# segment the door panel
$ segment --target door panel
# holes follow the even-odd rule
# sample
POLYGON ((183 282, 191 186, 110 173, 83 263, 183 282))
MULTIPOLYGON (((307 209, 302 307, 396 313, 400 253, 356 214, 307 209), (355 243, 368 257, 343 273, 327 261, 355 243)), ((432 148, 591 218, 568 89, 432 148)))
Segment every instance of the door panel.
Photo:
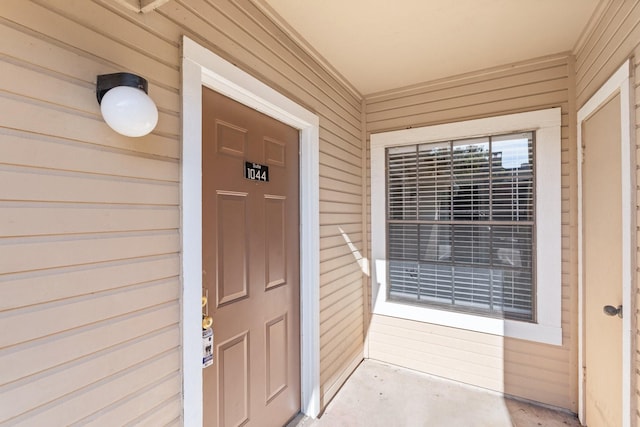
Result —
POLYGON ((211 90, 203 87, 203 282, 209 296, 209 313, 213 318, 214 344, 214 364, 203 371, 204 391, 204 418, 206 426, 281 426, 298 413, 300 406, 299 219, 298 152, 298 131, 211 90), (245 179, 245 162, 268 166, 268 182, 245 179))
POLYGON ((239 335, 217 345, 218 380, 220 396, 218 397, 220 426, 238 426, 249 419, 249 360, 248 350, 249 332, 245 331, 239 335))
POLYGON ((218 224, 217 236, 218 240, 217 256, 216 299, 216 306, 248 296, 247 285, 248 268, 249 264, 247 259, 248 247, 250 243, 247 222, 247 193, 231 194, 218 191, 216 195, 218 210, 217 214, 218 224))
POLYGON ((605 104, 589 118, 583 122, 582 135, 584 155, 583 176, 583 209, 584 311, 585 412, 586 424, 591 427, 622 425, 622 319, 605 315, 602 308, 606 305, 618 306, 622 301, 621 181, 620 114, 620 99, 618 95, 605 104))
POLYGON ((286 388, 289 382, 287 372, 288 361, 287 340, 287 315, 284 314, 268 322, 266 326, 266 354, 267 358, 266 363, 267 368, 266 391, 267 401, 270 401, 286 388))
POLYGON ((266 257, 265 263, 267 270, 267 288, 274 287, 286 283, 286 255, 287 251, 286 242, 286 227, 285 222, 286 210, 286 199, 267 196, 265 199, 265 218, 267 234, 265 255, 266 257))

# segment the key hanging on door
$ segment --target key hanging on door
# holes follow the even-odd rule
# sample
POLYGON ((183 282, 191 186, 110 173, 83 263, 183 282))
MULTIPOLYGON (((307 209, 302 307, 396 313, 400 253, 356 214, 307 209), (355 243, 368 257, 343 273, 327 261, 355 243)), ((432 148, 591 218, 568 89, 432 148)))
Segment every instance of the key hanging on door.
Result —
POLYGON ((211 316, 209 316, 208 309, 208 290, 203 288, 202 305, 202 333, 203 355, 202 365, 203 369, 213 364, 213 333, 212 326, 213 320, 211 316))

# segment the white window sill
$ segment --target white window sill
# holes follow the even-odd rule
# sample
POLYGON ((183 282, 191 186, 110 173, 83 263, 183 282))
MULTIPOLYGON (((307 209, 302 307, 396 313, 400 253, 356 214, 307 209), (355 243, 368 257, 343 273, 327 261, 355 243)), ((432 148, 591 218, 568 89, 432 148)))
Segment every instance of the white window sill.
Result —
MULTIPOLYGON (((562 345, 562 329, 558 326, 495 318, 446 310, 441 310, 415 304, 407 304, 386 299, 386 286, 373 286, 373 313, 376 314, 467 330, 494 335, 511 337, 554 345, 562 345)), ((376 260, 374 265, 373 278, 373 284, 377 283, 376 277, 386 277, 386 260, 376 260)))

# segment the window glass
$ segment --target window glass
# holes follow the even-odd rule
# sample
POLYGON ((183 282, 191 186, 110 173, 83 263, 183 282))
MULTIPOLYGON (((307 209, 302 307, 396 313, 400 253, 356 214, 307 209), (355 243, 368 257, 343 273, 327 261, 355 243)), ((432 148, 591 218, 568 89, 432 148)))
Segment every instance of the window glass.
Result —
POLYGON ((482 139, 453 141, 452 171, 453 215, 454 220, 489 220, 490 211, 490 165, 489 138, 482 139))
POLYGON ((407 220, 416 218, 417 194, 416 146, 411 147, 406 147, 390 148, 388 151, 388 217, 392 219, 407 220))
POLYGON ((389 265, 388 275, 389 282, 388 295, 390 299, 410 301, 451 309, 521 320, 535 321, 534 280, 534 133, 528 132, 479 138, 387 148, 387 246, 389 265))

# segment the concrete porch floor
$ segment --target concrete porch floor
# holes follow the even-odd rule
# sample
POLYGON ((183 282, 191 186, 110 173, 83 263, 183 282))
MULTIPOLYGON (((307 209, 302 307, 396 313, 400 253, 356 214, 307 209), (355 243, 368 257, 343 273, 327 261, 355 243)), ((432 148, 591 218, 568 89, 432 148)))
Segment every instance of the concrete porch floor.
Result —
POLYGON ((365 360, 352 375, 318 419, 298 418, 289 423, 288 427, 478 427, 501 427, 506 426, 526 427, 533 426, 556 427, 581 426, 575 415, 507 398, 493 392, 371 360, 365 360))

